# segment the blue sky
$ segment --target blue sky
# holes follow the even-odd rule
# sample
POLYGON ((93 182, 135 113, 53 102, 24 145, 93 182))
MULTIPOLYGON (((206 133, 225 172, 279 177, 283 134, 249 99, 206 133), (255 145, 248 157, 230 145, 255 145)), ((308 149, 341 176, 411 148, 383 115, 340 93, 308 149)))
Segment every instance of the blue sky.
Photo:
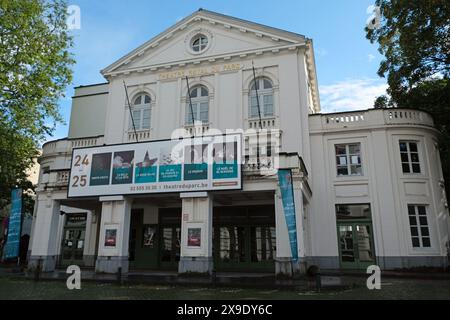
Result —
POLYGON ((66 96, 60 103, 60 110, 67 124, 57 126, 53 139, 67 136, 73 86, 105 82, 99 71, 113 62, 191 13, 202 8, 290 31, 302 34, 313 39, 315 51, 320 95, 323 112, 329 112, 371 108, 374 98, 385 91, 385 79, 380 79, 376 74, 381 57, 378 53, 376 45, 371 45, 365 37, 364 27, 370 15, 366 10, 375 0, 280 0, 276 1, 260 0, 221 0, 167 0, 163 1, 141 0, 68 0, 70 5, 79 5, 81 12, 81 29, 71 31, 74 37, 75 46, 72 50, 77 62, 74 68, 74 78, 72 86, 68 88, 66 96))

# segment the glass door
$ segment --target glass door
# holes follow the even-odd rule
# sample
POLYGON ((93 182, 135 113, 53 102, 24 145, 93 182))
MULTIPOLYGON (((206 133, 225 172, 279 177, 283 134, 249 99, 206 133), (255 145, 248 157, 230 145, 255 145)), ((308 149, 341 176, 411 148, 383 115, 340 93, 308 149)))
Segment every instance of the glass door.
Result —
POLYGON ((341 267, 349 269, 363 269, 371 265, 375 264, 375 256, 373 242, 372 227, 370 222, 352 222, 346 221, 344 222, 338 222, 338 241, 341 267))
POLYGON ((169 226, 162 227, 160 232, 161 236, 160 261, 160 267, 163 269, 177 269, 180 258, 180 251, 181 231, 181 227, 169 226))
POLYGON ((65 265, 80 264, 81 261, 82 263, 83 257, 85 231, 81 229, 66 229, 64 233, 64 238, 62 252, 62 264, 65 265))
POLYGON ((85 243, 86 214, 68 214, 66 220, 63 237, 61 252, 61 265, 65 266, 72 265, 83 265, 83 254, 85 243))

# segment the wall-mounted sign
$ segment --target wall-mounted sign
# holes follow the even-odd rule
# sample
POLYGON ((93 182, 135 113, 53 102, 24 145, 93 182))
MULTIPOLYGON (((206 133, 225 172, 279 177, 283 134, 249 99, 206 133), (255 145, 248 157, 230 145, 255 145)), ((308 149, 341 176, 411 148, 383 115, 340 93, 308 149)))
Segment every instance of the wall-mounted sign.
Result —
POLYGON ((115 195, 178 192, 190 192, 241 189, 241 134, 226 134, 228 135, 196 137, 178 140, 168 140, 74 149, 72 157, 72 164, 68 192, 68 197, 81 197, 115 195))
POLYGON ((187 246, 190 247, 201 247, 201 228, 188 228, 188 233, 187 246))
POLYGON ((117 239, 117 230, 116 228, 112 229, 112 228, 110 229, 106 229, 105 232, 105 239, 104 246, 107 247, 116 247, 117 239))

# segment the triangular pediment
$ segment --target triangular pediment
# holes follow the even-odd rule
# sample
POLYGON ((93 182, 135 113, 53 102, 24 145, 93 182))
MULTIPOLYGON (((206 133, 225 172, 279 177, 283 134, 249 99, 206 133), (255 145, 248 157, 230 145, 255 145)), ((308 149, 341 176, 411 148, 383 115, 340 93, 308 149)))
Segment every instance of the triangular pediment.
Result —
POLYGON ((219 14, 204 10, 200 10, 182 20, 178 23, 103 70, 104 75, 116 72, 166 64, 180 63, 201 58, 206 59, 213 58, 229 54, 243 53, 258 50, 305 43, 304 36, 261 25, 247 21, 219 14), (206 49, 200 53, 194 52, 191 47, 193 37, 199 34, 204 34, 208 39, 208 44, 206 49))

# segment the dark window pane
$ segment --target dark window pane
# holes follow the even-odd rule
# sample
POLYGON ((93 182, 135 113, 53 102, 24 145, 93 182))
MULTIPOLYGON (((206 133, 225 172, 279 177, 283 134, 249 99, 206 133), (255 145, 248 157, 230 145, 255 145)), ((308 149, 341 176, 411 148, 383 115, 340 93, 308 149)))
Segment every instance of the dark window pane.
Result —
POLYGON ((367 218, 371 218, 371 214, 370 205, 366 204, 354 204, 350 205, 343 204, 339 205, 336 205, 336 213, 338 220, 345 219, 367 218))
POLYGON ((407 152, 407 144, 404 142, 400 142, 400 151, 403 152, 407 152))
POLYGON ((204 97, 208 96, 208 92, 203 86, 201 89, 201 96, 204 97))
POLYGON ((418 214, 421 215, 426 215, 426 211, 425 206, 419 206, 417 207, 418 209, 418 214))
POLYGON ((427 223, 427 217, 425 216, 421 216, 420 215, 419 220, 421 226, 425 226, 429 225, 427 223))
POLYGON ((429 235, 429 231, 428 227, 422 227, 421 229, 421 233, 422 237, 428 237, 429 235))
POLYGON ((348 168, 346 167, 339 167, 337 170, 338 175, 348 175, 348 168))
POLYGON ((409 221, 411 226, 416 226, 417 224, 416 217, 414 216, 409 216, 409 221))
POLYGON ((151 101, 150 96, 146 95, 145 98, 145 104, 149 104, 151 101))
POLYGON ((411 153, 411 161, 414 162, 419 162, 419 157, 418 153, 411 153))
POLYGON ((408 207, 408 214, 411 215, 415 215, 415 207, 416 206, 410 205, 408 207))
POLYGON ((418 151, 417 144, 418 143, 409 143, 410 151, 411 152, 416 152, 418 151))
POLYGON ((401 153, 401 161, 405 163, 408 163, 409 162, 408 155, 407 153, 401 153))
POLYGON ((402 166, 403 173, 410 173, 410 171, 409 164, 407 163, 403 163, 402 166))
POLYGON ((419 238, 415 237, 412 238, 412 243, 413 247, 420 247, 420 245, 419 238))
POLYGON ((418 164, 412 164, 413 173, 419 173, 421 172, 420 167, 420 165, 418 164))
POLYGON ((140 105, 142 100, 142 96, 139 96, 135 99, 134 104, 135 105, 140 105))
POLYGON ((346 153, 346 149, 345 145, 336 145, 336 154, 339 155, 345 155, 346 153))
POLYGON ((430 238, 426 237, 428 238, 422 238, 423 247, 431 247, 430 238))
POLYGON ((418 231, 417 227, 412 227, 410 228, 411 230, 411 236, 416 237, 418 236, 418 231))

